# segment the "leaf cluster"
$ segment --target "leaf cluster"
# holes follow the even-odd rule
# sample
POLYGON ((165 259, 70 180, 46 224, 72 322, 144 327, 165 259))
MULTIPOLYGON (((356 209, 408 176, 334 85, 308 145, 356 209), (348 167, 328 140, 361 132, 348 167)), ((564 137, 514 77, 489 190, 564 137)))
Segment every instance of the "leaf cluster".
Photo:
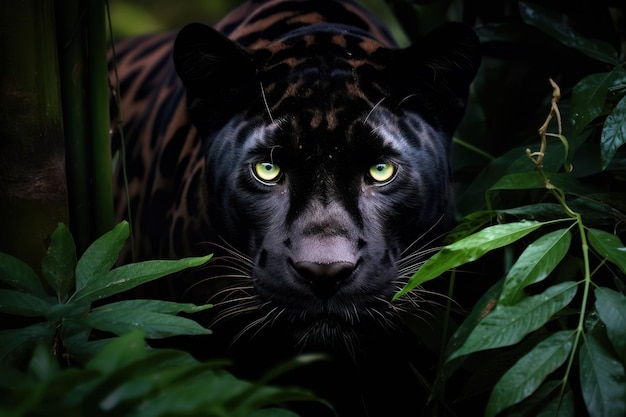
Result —
MULTIPOLYGON (((486 257, 501 260, 498 266, 478 267, 492 283, 446 344, 444 356, 431 392, 434 398, 443 398, 445 384, 458 369, 467 367, 475 372, 463 395, 485 394, 484 416, 626 416, 626 248, 623 242, 626 207, 624 176, 626 164, 626 71, 613 44, 577 32, 559 13, 543 5, 519 1, 519 14, 526 28, 531 28, 538 39, 548 39, 552 48, 574 56, 582 64, 577 68, 563 68, 564 91, 554 81, 552 99, 542 107, 550 112, 541 126, 511 126, 509 139, 522 139, 495 157, 471 137, 477 132, 461 128, 455 145, 479 156, 483 164, 461 193, 458 206, 461 222, 447 237, 446 245, 420 268, 397 295, 396 299, 433 279, 450 274, 457 283, 486 257), (583 67, 591 70, 569 84, 567 75, 583 67)), ((520 26, 487 24, 477 28, 486 52, 509 42, 513 50, 531 35, 521 34, 520 26)), ((501 98, 489 94, 474 98, 482 113, 470 108, 469 125, 494 111, 490 106, 501 98)), ((487 58, 486 74, 495 75, 496 62, 487 58)), ((478 78, 477 87, 490 81, 478 78)), ((457 161, 456 170, 468 170, 457 161)), ((550 60, 562 59, 555 54, 550 60)))
POLYGON ((0 289, 0 312, 9 317, 14 326, 0 332, 0 370, 4 376, 0 382, 0 416, 64 415, 69 416, 94 415, 136 416, 187 415, 210 416, 294 416, 291 412, 266 407, 284 401, 311 400, 313 396, 302 390, 271 387, 263 383, 255 384, 239 380, 224 370, 223 362, 201 363, 182 351, 148 348, 144 339, 156 339, 184 335, 206 335, 212 332, 178 313, 195 313, 211 307, 157 300, 132 299, 112 302, 111 297, 156 279, 202 265, 209 260, 210 256, 168 261, 148 261, 113 267, 129 233, 128 223, 123 222, 91 244, 81 257, 77 260, 74 240, 66 226, 60 223, 52 235, 47 254, 42 263, 42 280, 25 262, 0 252, 0 279, 5 288, 0 289))
POLYGON ((133 300, 106 302, 102 300, 164 276, 206 263, 211 257, 190 258, 174 261, 147 261, 113 268, 123 244, 129 234, 129 224, 124 221, 90 245, 81 258, 77 259, 75 246, 71 234, 65 225, 60 224, 52 235, 49 247, 41 267, 43 280, 25 263, 7 254, 0 253, 0 279, 7 287, 0 290, 0 313, 28 318, 29 325, 0 331, 0 363, 14 363, 28 355, 36 345, 42 343, 52 349, 57 356, 80 360, 96 351, 103 341, 89 339, 93 330, 120 335, 135 329, 142 329, 148 338, 161 338, 184 334, 207 334, 211 332, 192 320, 176 315, 181 312, 192 313, 208 309, 210 305, 200 306, 155 300, 133 300))
POLYGON ((60 415, 67 416, 142 416, 151 417, 181 415, 201 416, 294 417, 293 413, 282 409, 266 407, 283 401, 311 400, 312 396, 307 392, 297 389, 278 388, 241 381, 223 370, 223 363, 215 362, 201 363, 183 351, 164 349, 148 350, 144 340, 145 334, 139 329, 111 340, 82 368, 62 369, 49 350, 41 345, 36 349, 25 374, 13 375, 18 381, 3 381, 4 391, 8 393, 0 404, 0 414, 7 417, 60 415), (14 386, 9 392, 6 385, 14 386))

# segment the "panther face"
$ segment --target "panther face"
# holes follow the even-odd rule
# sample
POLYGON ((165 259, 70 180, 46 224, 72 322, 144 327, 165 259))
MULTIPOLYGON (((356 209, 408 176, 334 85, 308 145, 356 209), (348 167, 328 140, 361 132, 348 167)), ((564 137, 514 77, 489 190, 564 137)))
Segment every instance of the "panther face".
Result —
POLYGON ((173 51, 176 69, 187 90, 189 114, 202 139, 205 161, 204 181, 209 217, 218 234, 242 255, 247 283, 233 285, 230 296, 239 300, 238 311, 255 311, 258 325, 279 321, 287 323, 295 340, 307 345, 334 344, 368 330, 372 322, 385 325, 393 321, 397 308, 389 301, 420 263, 417 252, 445 230, 451 202, 448 159, 451 136, 463 113, 468 87, 478 64, 475 35, 463 26, 452 24, 435 32, 419 44, 406 49, 394 49, 361 30, 342 25, 322 25, 295 30, 255 48, 241 46, 206 26, 195 24, 181 30, 173 51))

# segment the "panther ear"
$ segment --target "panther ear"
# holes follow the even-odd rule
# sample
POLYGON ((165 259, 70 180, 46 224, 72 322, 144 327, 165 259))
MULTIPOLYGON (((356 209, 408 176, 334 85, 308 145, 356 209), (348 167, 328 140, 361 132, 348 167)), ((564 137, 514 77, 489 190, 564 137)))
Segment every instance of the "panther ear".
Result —
POLYGON ((407 48, 394 51, 392 55, 392 62, 390 66, 392 83, 391 90, 406 106, 413 106, 430 113, 430 118, 440 122, 441 126, 452 134, 463 116, 471 83, 476 74, 481 61, 480 46, 477 34, 469 27, 460 23, 446 23, 428 34, 425 38, 407 48))
POLYGON ((225 118, 235 113, 244 105, 255 77, 256 70, 251 56, 240 46, 221 33, 207 25, 198 23, 186 25, 178 34, 174 44, 173 59, 176 70, 186 89, 190 116, 195 125, 202 131, 224 122, 225 118))

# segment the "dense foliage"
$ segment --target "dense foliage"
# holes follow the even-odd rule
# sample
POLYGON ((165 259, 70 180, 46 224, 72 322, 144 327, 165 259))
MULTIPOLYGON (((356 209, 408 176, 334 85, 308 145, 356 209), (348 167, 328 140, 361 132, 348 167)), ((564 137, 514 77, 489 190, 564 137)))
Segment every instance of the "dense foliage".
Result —
MULTIPOLYGON (((428 382, 434 399, 450 405, 460 397, 484 397, 484 416, 622 416, 626 414, 626 248, 624 244, 626 219, 626 91, 625 47, 626 29, 616 16, 626 13, 623 6, 583 1, 509 2, 485 5, 470 3, 459 13, 458 3, 447 1, 387 0, 408 37, 417 38, 447 15, 475 26, 485 52, 482 68, 474 83, 469 111, 455 138, 452 162, 457 191, 458 226, 446 237, 445 246, 420 268, 397 297, 431 280, 449 278, 451 297, 459 300, 461 284, 469 282, 484 290, 462 321, 448 324, 455 332, 442 346, 442 358, 436 379, 428 382), (474 374, 462 393, 450 391, 447 384, 462 368, 474 374)), ((239 381, 224 371, 222 363, 200 363, 184 352, 146 347, 145 339, 210 332, 178 313, 192 314, 208 307, 149 300, 116 301, 110 297, 158 277, 203 264, 208 258, 150 262, 112 268, 129 230, 124 222, 92 244, 78 260, 71 233, 61 224, 54 233, 39 275, 20 260, 0 253, 0 313, 10 318, 0 334, 0 414, 10 416, 50 414, 75 415, 165 415, 294 416, 292 412, 267 407, 288 401, 313 399, 308 392, 239 381)), ((118 15, 148 14, 145 9, 127 6, 118 15)), ((228 2, 207 2, 207 8, 223 7, 228 2)), ((152 28, 165 28, 151 17, 152 28)))
POLYGON ((625 32, 623 26, 606 26, 608 13, 607 5, 585 3, 584 14, 575 12, 576 6, 559 10, 559 2, 547 2, 552 8, 528 2, 519 2, 517 10, 507 15, 502 9, 474 10, 477 15, 464 17, 484 22, 476 26, 485 54, 482 69, 474 84, 474 102, 456 140, 455 173, 459 180, 458 227, 447 236, 448 245, 424 264, 398 296, 427 281, 450 273, 454 281, 470 280, 493 283, 446 344, 443 363, 433 389, 434 397, 442 397, 446 380, 467 361, 474 374, 463 396, 486 394, 485 416, 575 416, 623 416, 626 412, 626 301, 624 281, 626 270, 626 249, 623 242, 626 206, 626 151, 626 75, 623 50, 619 50, 625 32))
POLYGON ((225 371, 223 362, 201 363, 185 352, 166 349, 149 349, 145 341, 181 335, 203 335, 211 332, 189 318, 181 317, 178 313, 193 313, 212 307, 155 300, 138 299, 111 301, 111 297, 149 281, 206 263, 211 256, 173 261, 148 261, 112 268, 129 233, 128 223, 122 222, 92 244, 78 260, 73 239, 67 228, 61 223, 52 235, 50 245, 42 266, 43 283, 30 267, 15 258, 0 252, 0 280, 9 288, 0 290, 0 313, 31 319, 27 324, 0 332, 0 369, 5 376, 0 383, 0 413, 4 416, 67 415, 158 416, 185 413, 218 416, 289 416, 294 414, 278 409, 266 409, 268 405, 289 400, 312 400, 312 396, 303 390, 278 388, 238 380, 225 371))

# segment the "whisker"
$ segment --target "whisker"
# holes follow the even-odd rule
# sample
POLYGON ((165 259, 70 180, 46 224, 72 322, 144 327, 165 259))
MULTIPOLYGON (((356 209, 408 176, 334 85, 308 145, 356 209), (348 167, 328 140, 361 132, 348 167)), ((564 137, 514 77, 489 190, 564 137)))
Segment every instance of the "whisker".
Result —
POLYGON ((232 344, 234 344, 247 333, 256 327, 258 327, 254 333, 252 333, 251 338, 255 337, 266 327, 274 321, 267 318, 271 316, 280 308, 276 306, 271 309, 264 315, 251 322, 247 325, 241 330, 233 337, 232 344))
POLYGON ((251 298, 247 300, 239 303, 230 307, 222 309, 209 323, 209 327, 215 326, 224 322, 234 317, 238 317, 244 314, 250 313, 259 310, 259 304, 251 298))
MULTIPOLYGON (((445 215, 442 215, 421 235, 415 240, 400 254, 401 256, 405 253, 410 251, 414 251, 413 247, 423 239, 426 236, 430 234, 435 228, 439 226, 443 219, 444 219, 445 215)), ((445 235, 440 235, 433 238, 428 242, 420 247, 423 248, 427 247, 431 245, 436 241, 442 238, 445 235)))
POLYGON ((385 97, 383 97, 376 103, 368 113, 362 123, 365 125, 367 121, 372 114, 376 109, 385 99, 385 97))
POLYGON ((267 101, 262 82, 260 82, 260 88, 263 101, 268 115, 272 124, 276 124, 276 123, 271 113, 270 108, 267 101))
POLYGON ((408 95, 401 100, 396 107, 396 110, 407 100, 411 98, 416 96, 416 94, 411 94, 409 95, 408 95))

